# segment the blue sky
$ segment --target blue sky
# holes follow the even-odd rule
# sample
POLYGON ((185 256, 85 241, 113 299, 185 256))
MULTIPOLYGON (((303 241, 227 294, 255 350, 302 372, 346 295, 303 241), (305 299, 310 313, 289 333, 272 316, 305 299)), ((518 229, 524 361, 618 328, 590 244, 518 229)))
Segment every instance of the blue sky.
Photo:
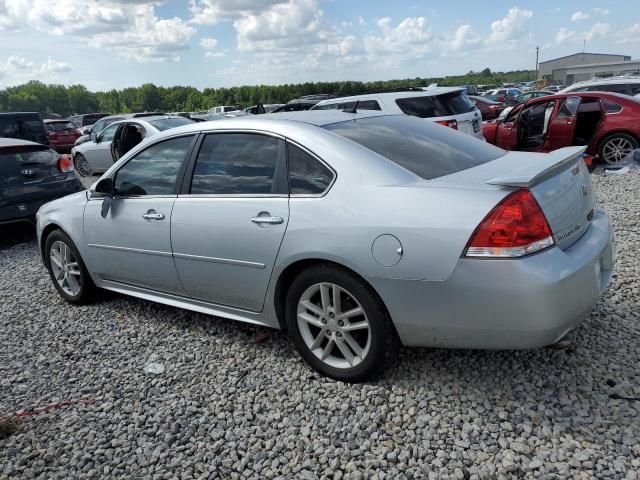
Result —
POLYGON ((482 69, 503 70, 534 68, 536 44, 541 47, 541 61, 581 51, 586 39, 586 51, 624 54, 640 58, 640 10, 636 1, 591 1, 483 2, 459 0, 454 2, 337 0, 0 0, 0 88, 34 79, 65 84, 81 83, 95 90, 136 86, 149 81, 159 85, 192 85, 199 88, 257 84, 275 84, 327 80, 369 80, 447 75, 482 69))

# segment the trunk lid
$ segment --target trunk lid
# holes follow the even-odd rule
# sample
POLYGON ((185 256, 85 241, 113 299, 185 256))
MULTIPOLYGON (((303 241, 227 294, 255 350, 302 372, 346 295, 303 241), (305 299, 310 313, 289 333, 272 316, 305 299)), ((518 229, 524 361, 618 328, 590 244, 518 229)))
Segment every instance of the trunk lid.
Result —
POLYGON ((537 200, 551 227, 556 245, 563 249, 568 248, 586 232, 595 213, 596 204, 589 172, 582 158, 585 147, 566 147, 547 154, 522 152, 510 152, 494 161, 435 180, 433 182, 450 182, 479 185, 484 184, 514 188, 528 188, 537 200))

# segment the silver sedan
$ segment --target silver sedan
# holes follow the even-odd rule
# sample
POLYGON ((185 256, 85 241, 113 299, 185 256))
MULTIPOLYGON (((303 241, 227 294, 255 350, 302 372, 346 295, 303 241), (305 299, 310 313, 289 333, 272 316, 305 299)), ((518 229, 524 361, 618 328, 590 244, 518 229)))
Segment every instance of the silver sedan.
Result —
POLYGON ((199 312, 287 330, 303 358, 314 368, 327 376, 346 381, 365 381, 383 370, 393 359, 399 345, 483 349, 529 349, 557 343, 587 315, 610 282, 616 252, 608 216, 596 204, 581 147, 572 147, 545 154, 505 151, 445 127, 409 116, 330 111, 289 113, 201 123, 173 129, 147 139, 112 166, 90 190, 47 203, 37 215, 38 243, 55 288, 70 303, 85 303, 101 288, 199 312))

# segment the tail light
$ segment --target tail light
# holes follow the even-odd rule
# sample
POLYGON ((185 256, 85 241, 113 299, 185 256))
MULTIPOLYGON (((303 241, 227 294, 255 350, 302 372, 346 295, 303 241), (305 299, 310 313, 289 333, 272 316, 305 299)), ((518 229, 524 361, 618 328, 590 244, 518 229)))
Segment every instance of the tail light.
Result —
POLYGON ((64 173, 68 173, 74 171, 73 162, 69 156, 65 155, 60 155, 58 159, 58 161, 57 165, 60 172, 64 173))
POLYGON ((438 121, 434 122, 447 127, 452 128, 457 130, 458 129, 458 125, 456 120, 440 120, 438 121))
POLYGON ((465 256, 470 257, 505 258, 521 257, 548 248, 554 244, 551 230, 547 220, 538 203, 529 190, 524 189, 513 192, 503 199, 485 218, 475 230, 466 248, 465 256))

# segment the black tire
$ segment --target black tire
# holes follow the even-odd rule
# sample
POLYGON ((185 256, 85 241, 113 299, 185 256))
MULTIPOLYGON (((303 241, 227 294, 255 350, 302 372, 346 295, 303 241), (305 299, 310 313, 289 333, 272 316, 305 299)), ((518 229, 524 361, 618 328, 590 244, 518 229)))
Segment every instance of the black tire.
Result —
POLYGON ((288 330, 298 352, 311 367, 325 376, 341 381, 355 383, 367 381, 377 376, 394 362, 397 356, 400 342, 387 309, 377 294, 363 279, 344 269, 330 264, 320 264, 303 271, 294 279, 287 292, 285 308, 285 317, 288 330), (304 292, 309 288, 320 283, 331 283, 345 290, 346 298, 353 298, 360 304, 369 322, 370 345, 368 352, 357 365, 347 368, 337 368, 326 363, 316 356, 304 340, 298 324, 298 304, 304 292))
POLYGON ((54 286, 58 292, 66 301, 76 304, 85 304, 91 302, 95 297, 96 288, 75 245, 68 235, 61 230, 58 229, 51 232, 47 237, 45 241, 44 254, 44 261, 54 286), (78 266, 79 273, 78 277, 79 291, 77 294, 71 294, 64 290, 57 280, 52 266, 51 253, 52 248, 56 242, 62 242, 69 248, 78 266))
POLYGON ((605 150, 608 145, 613 142, 624 141, 628 142, 631 147, 631 151, 638 148, 639 146, 638 140, 633 136, 629 134, 623 133, 615 133, 605 137, 605 138, 601 140, 598 146, 598 158, 600 162, 606 165, 617 165, 622 158, 616 162, 612 162, 605 159, 605 150))
POLYGON ((91 167, 86 160, 86 158, 81 153, 77 153, 73 159, 75 171, 82 177, 86 177, 94 175, 95 173, 91 167), (77 167, 80 163, 80 168, 77 167), (83 166, 84 163, 87 166, 83 166))

